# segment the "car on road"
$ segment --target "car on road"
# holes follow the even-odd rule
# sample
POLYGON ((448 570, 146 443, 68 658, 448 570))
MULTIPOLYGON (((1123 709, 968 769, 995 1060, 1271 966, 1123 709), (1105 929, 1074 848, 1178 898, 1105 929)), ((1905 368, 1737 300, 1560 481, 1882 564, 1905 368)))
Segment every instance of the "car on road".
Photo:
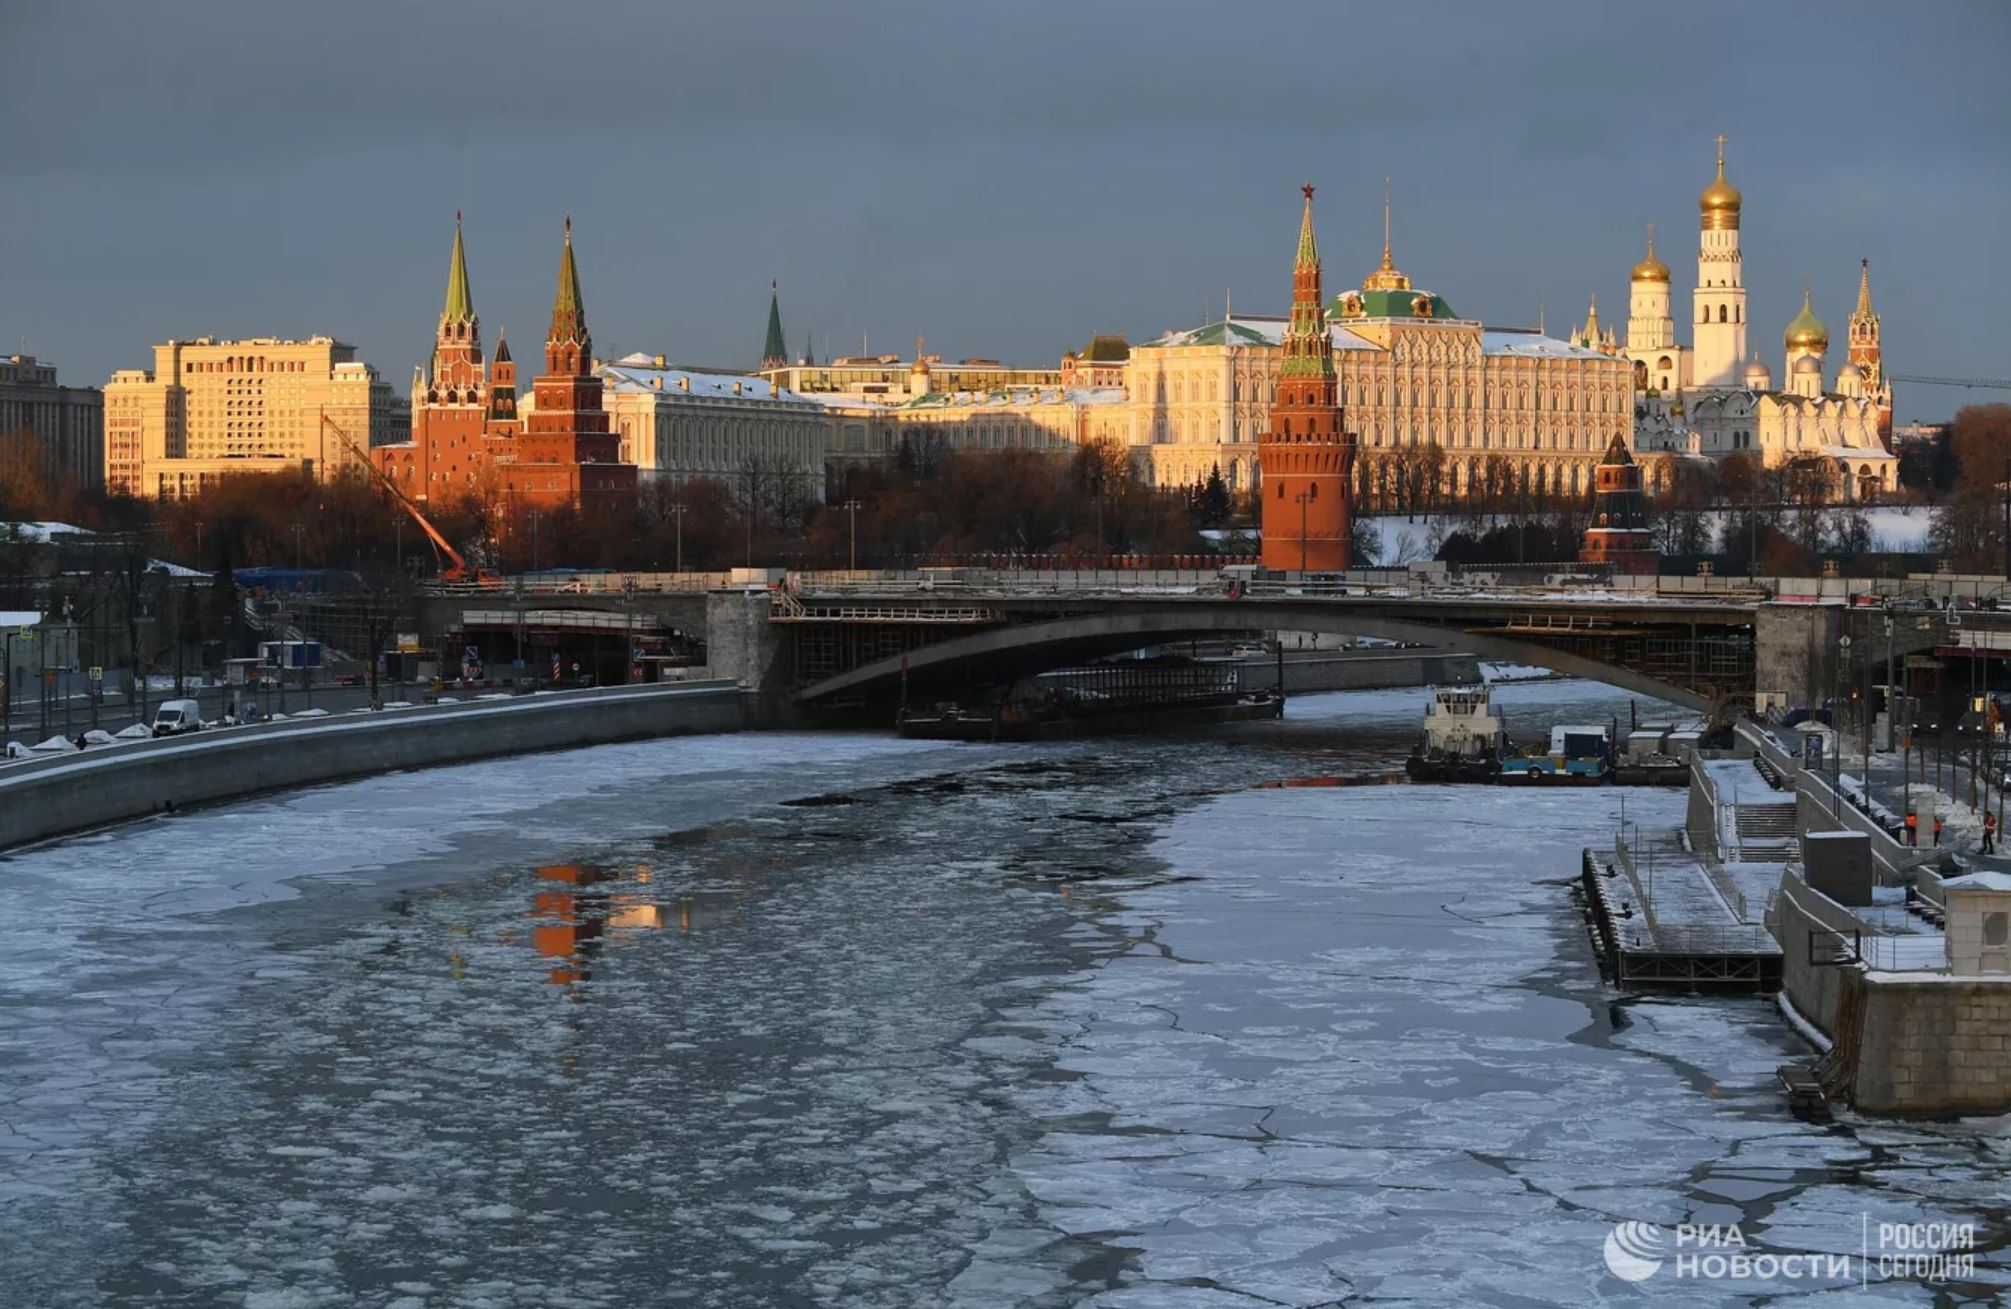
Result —
POLYGON ((158 737, 177 735, 200 730, 205 726, 198 703, 189 699, 175 699, 162 702, 158 708, 152 724, 153 736, 158 737))

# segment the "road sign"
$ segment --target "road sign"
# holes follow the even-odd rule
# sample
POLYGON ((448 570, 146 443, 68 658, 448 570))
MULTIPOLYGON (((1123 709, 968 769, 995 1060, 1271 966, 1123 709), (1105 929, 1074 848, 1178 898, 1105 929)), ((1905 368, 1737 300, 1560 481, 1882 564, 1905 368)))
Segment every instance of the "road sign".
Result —
POLYGON ((1812 732, 1805 735, 1803 742, 1804 763, 1806 767, 1820 769, 1823 762, 1823 739, 1812 732))
POLYGON ((103 670, 102 666, 91 666, 88 671, 88 680, 95 683, 103 681, 103 670))

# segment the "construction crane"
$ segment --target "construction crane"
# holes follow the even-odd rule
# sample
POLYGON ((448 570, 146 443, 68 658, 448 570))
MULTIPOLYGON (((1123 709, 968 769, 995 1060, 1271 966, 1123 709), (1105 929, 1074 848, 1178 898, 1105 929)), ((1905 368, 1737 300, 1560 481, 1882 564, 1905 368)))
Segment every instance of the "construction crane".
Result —
POLYGON ((378 467, 367 451, 356 442, 347 431, 324 413, 320 416, 324 426, 334 431, 356 458, 375 478, 418 525, 432 544, 439 564, 441 580, 449 582, 469 581, 490 582, 498 580, 497 575, 486 570, 471 570, 465 559, 391 478, 378 467))
POLYGON ((1957 378, 1933 376, 1895 374, 1886 379, 1894 383, 1988 389, 2011 390, 2011 379, 1973 378, 1957 378))

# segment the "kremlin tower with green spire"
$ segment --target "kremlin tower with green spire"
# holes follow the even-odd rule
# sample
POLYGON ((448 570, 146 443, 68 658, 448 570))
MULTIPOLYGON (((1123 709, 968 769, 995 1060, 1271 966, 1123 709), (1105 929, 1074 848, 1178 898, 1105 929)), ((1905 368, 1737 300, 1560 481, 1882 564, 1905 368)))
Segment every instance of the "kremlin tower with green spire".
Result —
POLYGON ((1311 184, 1301 188, 1305 201, 1293 275, 1293 301, 1280 364, 1276 395, 1258 451, 1263 531, 1262 563, 1266 568, 1288 571, 1342 571, 1350 564, 1352 441, 1343 429, 1332 343, 1322 303, 1322 268, 1314 230, 1311 184))

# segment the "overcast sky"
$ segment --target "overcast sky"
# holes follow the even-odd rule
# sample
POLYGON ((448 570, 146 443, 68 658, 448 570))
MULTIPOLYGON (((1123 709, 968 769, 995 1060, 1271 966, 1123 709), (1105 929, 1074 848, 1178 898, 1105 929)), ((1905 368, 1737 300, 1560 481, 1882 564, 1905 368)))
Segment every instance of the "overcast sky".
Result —
MULTIPOLYGON (((1141 339, 1218 315, 1229 288, 1240 311, 1283 311, 1301 182, 1314 181, 1329 293, 1358 281, 1379 257, 1381 177, 1393 178, 1397 263, 1466 317, 1567 330, 1597 292, 1604 319, 1624 328, 1628 273, 1654 220, 1683 322, 1695 268, 1696 204, 1721 130, 1746 204, 1743 237, 1755 343, 1774 368, 1805 277, 1840 354, 1861 256, 1869 256, 1892 370, 2011 377, 2011 6, 2004 3, 1346 4, 1333 0, 1028 0, 441 3, 0 3, 0 345, 53 359, 65 381, 98 384, 169 336, 331 334, 355 344, 401 391, 430 346, 457 208, 465 211, 474 300, 489 344, 507 327, 522 360, 543 340, 564 215, 570 213, 598 353, 661 352, 686 362, 748 367, 760 350, 770 278, 779 278, 790 350, 910 352, 919 333, 934 351, 1046 364, 1101 330, 1141 339)), ((1981 393, 1915 387, 1900 394, 1900 418, 1940 416, 1981 393)))

